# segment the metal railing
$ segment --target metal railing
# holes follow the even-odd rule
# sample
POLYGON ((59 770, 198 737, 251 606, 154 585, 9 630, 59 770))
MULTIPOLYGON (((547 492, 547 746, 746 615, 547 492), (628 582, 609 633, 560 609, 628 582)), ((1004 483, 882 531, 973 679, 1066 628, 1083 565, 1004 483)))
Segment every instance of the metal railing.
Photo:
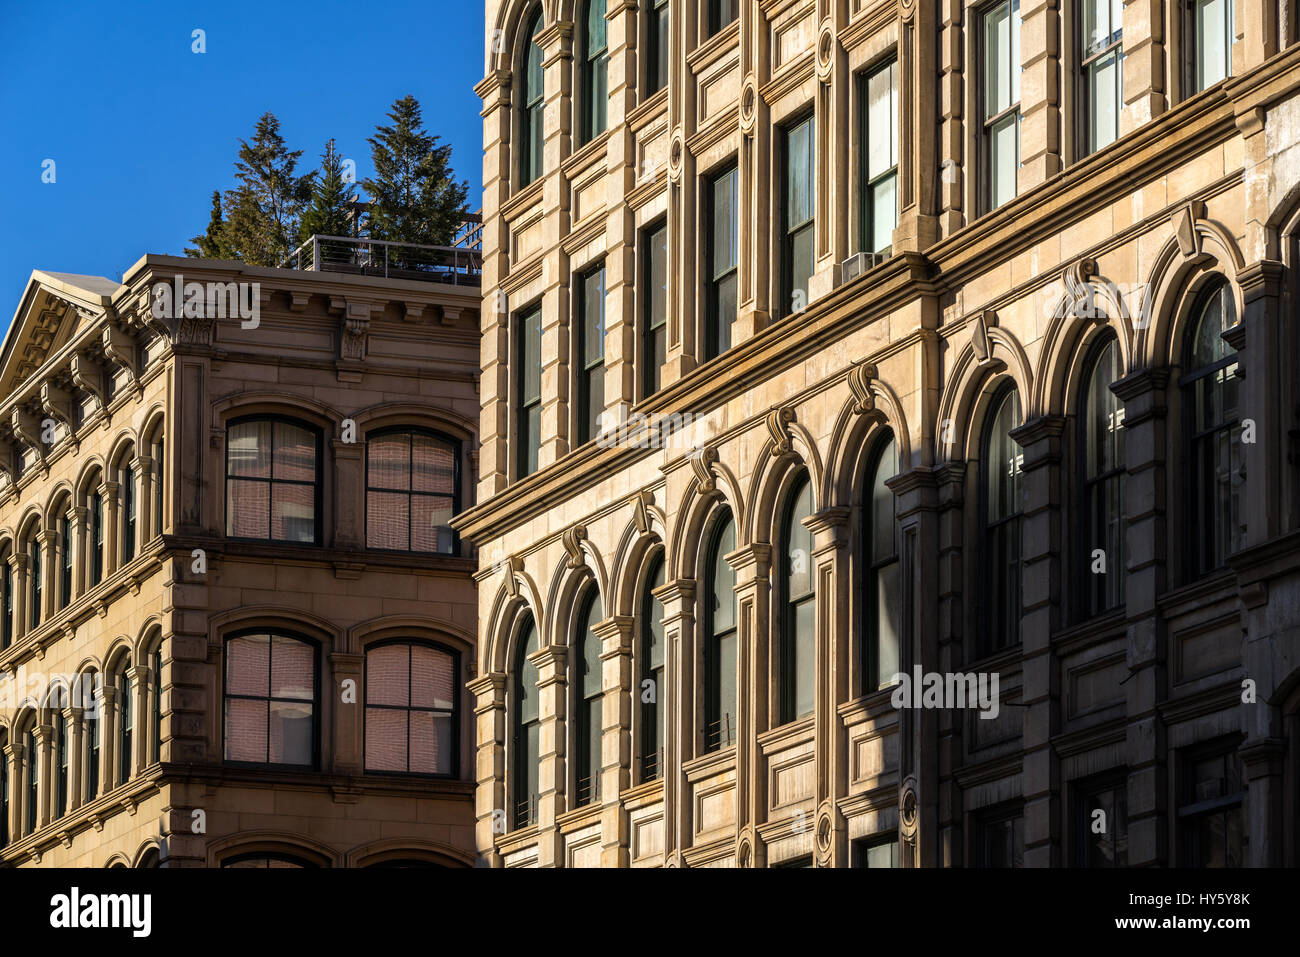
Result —
POLYGON ((469 232, 463 227, 458 236, 468 242, 475 236, 479 245, 428 246, 362 238, 314 235, 296 249, 281 263, 279 267, 318 272, 332 272, 477 286, 480 282, 482 265, 481 224, 469 232))
POLYGON ((728 712, 721 719, 707 724, 705 730, 705 751, 718 750, 733 743, 734 739, 734 730, 732 726, 732 717, 728 712))

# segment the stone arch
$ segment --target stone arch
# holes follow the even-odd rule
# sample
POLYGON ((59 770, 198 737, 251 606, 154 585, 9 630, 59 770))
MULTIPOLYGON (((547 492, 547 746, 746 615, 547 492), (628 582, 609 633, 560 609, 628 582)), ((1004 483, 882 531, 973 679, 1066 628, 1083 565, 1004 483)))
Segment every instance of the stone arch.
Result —
POLYGON ((270 854, 281 853, 302 859, 321 867, 339 866, 339 854, 330 846, 299 834, 268 829, 242 831, 211 842, 207 849, 207 867, 220 867, 223 860, 247 853, 264 852, 270 854))
POLYGON ((813 492, 813 513, 824 507, 818 480, 812 469, 793 451, 782 454, 772 454, 766 447, 760 454, 755 466, 753 487, 751 493, 751 506, 748 517, 751 524, 746 535, 747 541, 774 544, 779 536, 778 528, 790 492, 796 482, 805 476, 813 492))
POLYGON ((548 594, 549 599, 546 606, 551 611, 548 631, 542 633, 543 643, 566 647, 570 647, 579 606, 585 602, 588 588, 595 588, 597 600, 601 602, 604 615, 609 615, 608 590, 590 565, 585 562, 575 564, 570 560, 561 563, 553 577, 548 594))
POLYGON ((425 860, 432 864, 447 867, 473 866, 476 862, 475 855, 471 852, 440 842, 421 839, 392 838, 374 841, 354 848, 346 853, 344 866, 351 868, 363 868, 382 864, 393 859, 414 859, 425 860))
POLYGON ((897 395, 887 383, 870 376, 865 393, 850 398, 842 408, 831 431, 830 452, 820 501, 825 503, 822 507, 850 504, 854 499, 866 460, 882 428, 890 428, 898 444, 900 466, 905 471, 908 467, 930 465, 931 454, 928 447, 923 445, 919 450, 922 460, 918 462, 913 455, 910 430, 905 412, 897 395))
POLYGON ((480 674, 486 675, 492 673, 507 674, 511 671, 513 646, 518 624, 524 611, 530 614, 540 635, 546 623, 541 614, 542 607, 539 594, 531 577, 520 569, 507 567, 506 573, 511 579, 500 586, 482 632, 485 636, 480 652, 481 663, 480 674))
POLYGON ((1078 366, 1095 342, 1112 332, 1120 349, 1120 372, 1132 371, 1134 322, 1122 295, 1113 283, 1091 279, 1087 283, 1092 298, 1087 299, 1089 306, 1080 311, 1070 309, 1069 297, 1062 297, 1045 332, 1039 358, 1039 373, 1034 384, 1032 407, 1042 414, 1057 413, 1068 414, 1072 397, 1077 391, 1078 366))
MULTIPOLYGON (((743 540, 746 511, 743 498, 734 475, 716 462, 716 451, 713 451, 713 465, 698 466, 686 489, 673 532, 669 539, 673 544, 670 565, 670 580, 696 577, 698 558, 698 547, 691 549, 690 544, 696 545, 710 515, 718 504, 726 504, 730 509, 737 526, 737 547, 749 543, 743 540), (708 478, 704 479, 699 475, 702 470, 708 470, 708 478)), ((706 461, 710 449, 706 448, 697 454, 706 461)))
POLYGON ((252 415, 283 415, 303 420, 322 429, 327 439, 336 433, 339 423, 348 416, 334 407, 311 398, 295 394, 271 391, 246 391, 227 395, 212 402, 213 428, 224 428, 229 420, 252 415))
POLYGON ((989 356, 984 362, 977 358, 974 346, 969 344, 963 349, 953 367, 953 375, 939 403, 938 428, 935 438, 935 461, 939 463, 964 461, 978 455, 978 438, 984 412, 994 384, 1008 377, 1013 381, 1020 398, 1023 421, 1027 421, 1034 415, 1028 403, 1033 390, 1033 375, 1024 352, 1011 334, 996 328, 988 330, 989 356))
POLYGON ((1144 292, 1141 313, 1137 321, 1131 371, 1179 364, 1181 345, 1195 300, 1207 283, 1220 276, 1227 280, 1233 295, 1238 321, 1244 316, 1244 304, 1238 278, 1245 261, 1236 242, 1219 224, 1197 218, 1167 242, 1156 257, 1144 292))
POLYGON ((611 579, 610 596, 611 607, 606 610, 608 615, 633 615, 642 576, 649 557, 657 549, 666 551, 667 532, 665 515, 655 505, 645 505, 644 512, 645 528, 641 527, 638 519, 630 520, 621 535, 616 552, 616 558, 611 579))

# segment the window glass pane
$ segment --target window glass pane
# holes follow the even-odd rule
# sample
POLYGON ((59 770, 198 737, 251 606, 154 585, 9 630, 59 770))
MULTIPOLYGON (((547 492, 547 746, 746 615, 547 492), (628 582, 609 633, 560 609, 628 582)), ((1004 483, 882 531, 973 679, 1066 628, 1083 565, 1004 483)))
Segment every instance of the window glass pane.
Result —
POLYGON ((1010 7, 1006 4, 999 4, 985 16, 985 95, 986 117, 992 117, 1010 106, 1013 101, 1010 88, 1011 40, 1010 7))
POLYGON ((411 647, 412 657, 412 706, 419 708, 433 708, 450 711, 454 709, 455 657, 449 653, 424 646, 416 645, 411 647))
POLYGON ((990 200, 992 208, 996 208, 1016 196, 1019 140, 1019 114, 1012 114, 1000 121, 991 128, 991 151, 990 156, 992 177, 990 200))
POLYGON ((876 679, 878 688, 890 683, 899 670, 899 641, 901 626, 901 592, 900 567, 898 562, 893 562, 877 569, 875 574, 876 596, 876 679))
POLYGON ((812 495, 810 483, 804 478, 796 494, 789 514, 785 531, 787 547, 787 599, 792 600, 812 592, 813 573, 812 568, 813 534, 802 522, 812 514, 812 495))
POLYGON ((878 562, 896 554, 895 515, 895 496, 885 483, 897 474, 898 453, 895 440, 891 437, 881 454, 872 484, 871 523, 872 562, 878 562))
POLYGON ((367 708, 365 719, 365 763, 367 770, 379 771, 404 772, 408 770, 407 761, 408 712, 378 708, 367 708))
POLYGON ((867 171, 869 178, 874 178, 897 164, 896 131, 897 110, 896 103, 896 61, 870 74, 867 83, 868 116, 867 171))
POLYGON ((536 308, 525 315, 521 321, 522 378, 521 401, 526 403, 540 400, 541 390, 541 310, 536 308))
POLYGON ((715 634, 727 629, 735 628, 735 573, 724 557, 735 548, 735 535, 734 522, 727 518, 717 538, 714 554, 712 599, 713 603, 712 627, 715 634))
POLYGON ((390 434, 369 439, 367 444, 368 454, 368 483, 372 488, 391 489, 408 489, 410 485, 410 436, 406 434, 390 434))
POLYGON ((787 223, 789 227, 798 226, 813 218, 814 191, 813 180, 813 119, 809 118, 793 127, 787 135, 787 213, 787 223))
POLYGON ((409 759, 409 772, 421 774, 452 774, 452 719, 450 715, 430 712, 415 711, 409 713, 410 732, 409 759))
POLYGON ((275 422, 273 477, 277 480, 311 482, 315 480, 316 453, 316 438, 313 432, 288 423, 275 422))
POLYGON ((406 493, 372 492, 367 493, 367 514, 366 519, 367 547, 386 550, 405 550, 410 547, 408 505, 410 498, 406 493))
POLYGON ((994 522, 1021 512, 1021 472, 1024 454, 1008 433, 1019 424, 1019 407, 1018 394, 1011 390, 1001 401, 989 424, 988 457, 986 467, 987 483, 988 522, 994 522))
POLYGON ((537 720, 539 713, 539 699, 537 687, 538 673, 536 666, 527 657, 538 650, 536 631, 531 621, 526 626, 526 631, 520 634, 521 652, 518 661, 518 681, 517 692, 519 700, 517 704, 520 721, 524 723, 537 720))
POLYGON ((1010 5, 1009 31, 1010 35, 1010 55, 1006 68, 1010 75, 1009 85, 1010 89, 1010 103, 1014 104, 1020 101, 1021 62, 1020 33, 1021 24, 1018 0, 1013 0, 1010 5))
POLYGON ((234 695, 248 695, 265 696, 269 690, 270 660, 270 637, 266 635, 254 635, 232 639, 226 643, 226 693, 234 695))
POLYGON ((1093 151, 1114 142, 1118 135, 1118 117, 1120 73, 1118 52, 1112 52, 1089 66, 1090 102, 1090 141, 1093 151))
POLYGON ((412 447, 412 470, 411 487, 417 491, 452 496, 455 491, 455 476, 456 450, 454 446, 428 435, 416 433, 411 437, 412 447))
POLYGON ((583 281, 582 299, 583 307, 583 364, 587 367, 603 361, 604 351, 605 324, 604 293, 605 271, 603 266, 587 274, 583 281))
MULTIPOLYGON (((227 698, 225 702, 225 759, 229 761, 259 763, 267 762, 268 703, 265 699, 255 700, 227 698)), ((87 785, 93 788, 94 783, 87 785)))
POLYGON ((272 697, 313 700, 315 687, 315 649, 306 643, 295 639, 275 636, 272 643, 270 693, 272 697))
POLYGON ((657 561, 655 570, 648 580, 644 601, 646 610, 644 622, 646 645, 646 655, 645 667, 647 671, 663 668, 665 661, 665 647, 662 621, 664 614, 663 605, 652 591, 664 584, 664 567, 662 559, 657 561))
POLYGON ((582 671, 580 691, 585 699, 601 694, 601 685, 600 639, 595 635, 595 627, 602 618, 601 602, 596 598, 590 603, 582 633, 582 671))
POLYGON ((272 494, 271 536, 273 540, 311 544, 315 538, 315 486, 274 484, 271 488, 272 494))
POLYGON ((795 665, 794 704, 794 717, 800 717, 812 713, 814 705, 815 672, 814 668, 815 652, 814 599, 808 598, 796 605, 794 620, 794 655, 795 665))
POLYGON ((271 478, 271 437, 272 423, 268 421, 251 421, 231 425, 228 429, 227 448, 227 470, 229 475, 266 478, 271 478))
POLYGON ((795 233, 791 238, 791 274, 790 278, 792 295, 791 310, 796 310, 799 305, 807 303, 809 284, 814 265, 814 251, 813 246, 814 228, 810 225, 795 233))
POLYGON ((1195 31, 1197 43, 1197 89, 1201 90, 1225 78, 1229 74, 1230 38, 1229 33, 1231 18, 1230 8, 1232 0, 1197 0, 1195 31))
POLYGON ((406 645, 387 645, 371 649, 366 656, 366 704, 371 705, 384 705, 405 708, 409 703, 409 687, 410 683, 409 664, 410 647, 406 645))
POLYGON ((712 232, 710 243, 712 257, 711 274, 715 278, 737 266, 736 195, 738 177, 737 170, 733 168, 714 179, 712 193, 712 232))
POLYGON ((605 0, 589 0, 587 12, 587 26, 586 49, 588 57, 594 57, 606 48, 606 5, 605 0))
POLYGON ((719 688, 718 707, 718 741, 723 748, 734 741, 736 729, 736 707, 737 649, 738 645, 736 636, 733 632, 718 641, 717 654, 717 661, 719 688))
POLYGON ((312 744, 313 740, 313 708, 310 702, 285 702, 272 700, 270 704, 269 729, 270 763, 308 765, 313 762, 312 744))
POLYGON ((872 234, 872 252, 881 252, 891 247, 893 230, 897 225, 897 173, 880 178, 871 188, 872 234))

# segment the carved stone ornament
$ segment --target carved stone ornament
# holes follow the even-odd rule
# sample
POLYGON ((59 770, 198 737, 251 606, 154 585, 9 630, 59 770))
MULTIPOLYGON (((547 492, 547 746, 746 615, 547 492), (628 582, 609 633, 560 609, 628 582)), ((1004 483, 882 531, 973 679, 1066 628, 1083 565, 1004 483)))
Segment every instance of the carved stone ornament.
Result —
POLYGON ((828 85, 831 81, 834 69, 836 46, 836 37, 833 19, 828 18, 822 22, 819 32, 816 48, 816 70, 819 80, 823 83, 828 85))
POLYGON ((777 453, 782 455, 787 454, 792 450, 792 434, 789 428, 790 423, 794 421, 795 417, 794 408, 787 406, 782 406, 771 409, 766 417, 766 424, 777 453))
POLYGON ((668 175, 671 182, 675 184, 679 183, 683 172, 685 153, 684 133, 679 125, 674 130, 670 139, 668 162, 668 175))
POLYGON ((848 380, 848 385, 853 397, 853 411, 860 415, 875 411, 875 400, 872 391, 872 382, 878 378, 878 370, 876 364, 864 361, 856 364, 849 373, 848 380))
POLYGON ((577 569, 583 567, 585 563, 583 552, 580 543, 587 538, 587 530, 584 524, 578 523, 564 530, 561 536, 562 544, 567 554, 567 564, 570 569, 577 569))
POLYGON ((711 493, 716 490, 716 475, 713 467, 719 460, 717 449, 713 446, 706 446, 692 452, 688 457, 692 470, 700 485, 702 492, 711 493))
POLYGON ((747 137, 752 137, 755 131, 757 116, 757 101, 758 97, 757 82, 754 73, 749 73, 744 79, 741 91, 739 105, 739 118, 741 131, 747 137))

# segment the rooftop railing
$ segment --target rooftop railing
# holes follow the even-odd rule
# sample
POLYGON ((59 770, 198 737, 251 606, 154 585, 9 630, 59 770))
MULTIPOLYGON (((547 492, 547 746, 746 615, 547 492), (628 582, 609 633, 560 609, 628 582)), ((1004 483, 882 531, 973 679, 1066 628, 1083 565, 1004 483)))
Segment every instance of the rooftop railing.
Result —
POLYGON ((464 223, 456 235, 454 246, 430 246, 354 237, 314 235, 296 249, 280 264, 280 268, 319 272, 330 272, 475 286, 479 286, 482 266, 481 239, 482 223, 476 217, 464 223))

